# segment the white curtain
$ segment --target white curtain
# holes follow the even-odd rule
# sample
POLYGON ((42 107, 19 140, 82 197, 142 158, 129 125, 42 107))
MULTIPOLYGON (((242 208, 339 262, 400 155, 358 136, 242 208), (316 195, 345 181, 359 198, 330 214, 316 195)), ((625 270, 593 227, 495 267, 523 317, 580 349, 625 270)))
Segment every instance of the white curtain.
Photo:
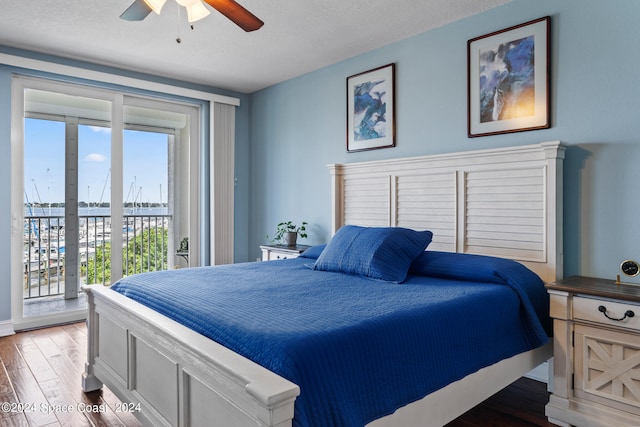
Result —
POLYGON ((234 263, 234 197, 235 177, 234 164, 235 158, 234 154, 235 146, 235 106, 221 103, 213 103, 212 110, 212 126, 211 135, 212 143, 210 148, 210 265, 234 263))

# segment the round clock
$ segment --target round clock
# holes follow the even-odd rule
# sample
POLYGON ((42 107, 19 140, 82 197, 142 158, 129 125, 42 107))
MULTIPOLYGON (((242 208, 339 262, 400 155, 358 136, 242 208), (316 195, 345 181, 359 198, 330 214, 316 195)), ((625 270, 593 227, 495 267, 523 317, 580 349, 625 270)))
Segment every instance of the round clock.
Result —
POLYGON ((637 276, 640 272, 640 266, 637 261, 630 260, 626 260, 621 263, 620 267, 623 273, 629 276, 637 276))

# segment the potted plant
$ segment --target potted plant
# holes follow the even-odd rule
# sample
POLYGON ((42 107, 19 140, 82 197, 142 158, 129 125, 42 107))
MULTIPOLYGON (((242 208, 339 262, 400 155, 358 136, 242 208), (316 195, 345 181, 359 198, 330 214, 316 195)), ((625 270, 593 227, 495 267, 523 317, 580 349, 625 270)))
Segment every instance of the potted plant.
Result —
POLYGON ((306 230, 306 226, 308 223, 304 221, 299 225, 296 224, 291 221, 284 222, 280 222, 277 226, 276 232, 274 236, 272 241, 277 241, 285 244, 288 246, 295 246, 297 241, 297 237, 298 235, 303 238, 307 238, 306 230))

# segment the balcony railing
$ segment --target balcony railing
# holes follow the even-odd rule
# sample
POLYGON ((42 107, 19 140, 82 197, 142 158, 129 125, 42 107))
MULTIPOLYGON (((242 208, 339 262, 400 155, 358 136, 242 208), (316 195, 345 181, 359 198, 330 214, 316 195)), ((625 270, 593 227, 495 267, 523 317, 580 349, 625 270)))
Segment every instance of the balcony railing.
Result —
MULTIPOLYGON (((64 294, 65 284, 64 266, 66 247, 65 239, 64 216, 25 216, 23 265, 24 269, 24 299, 30 299, 64 294)), ((168 232, 171 222, 171 215, 141 214, 143 215, 125 215, 122 230, 122 250, 123 268, 122 275, 129 275, 143 272, 165 270, 169 268, 168 257, 168 232)), ((83 283, 107 285, 111 283, 111 266, 112 238, 111 217, 107 215, 79 216, 79 239, 78 243, 79 277, 83 283)), ((78 286, 76 282, 70 286, 78 286)))

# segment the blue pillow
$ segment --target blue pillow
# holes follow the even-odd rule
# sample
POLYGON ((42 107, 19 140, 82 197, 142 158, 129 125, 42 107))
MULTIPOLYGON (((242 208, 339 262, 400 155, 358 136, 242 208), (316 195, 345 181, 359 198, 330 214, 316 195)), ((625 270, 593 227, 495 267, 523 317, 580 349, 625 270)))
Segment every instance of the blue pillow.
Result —
POLYGON ((348 225, 340 228, 326 246, 316 261, 313 268, 317 270, 339 272, 364 276, 399 283, 403 282, 406 278, 410 265, 415 258, 422 254, 431 241, 433 236, 431 231, 418 231, 397 227, 364 227, 348 225))
POLYGON ((309 248, 302 253, 301 253, 299 257, 302 258, 317 259, 322 252, 326 246, 326 244, 321 244, 319 245, 313 246, 309 248))
POLYGON ((476 254, 430 251, 426 251, 414 259, 408 270, 411 274, 455 280, 494 283, 501 283, 505 281, 504 276, 511 271, 525 271, 520 274, 528 274, 531 280, 541 280, 537 275, 518 262, 508 259, 476 254))
POLYGON ((490 283, 508 285, 520 295, 526 295, 527 302, 522 303, 526 305, 530 304, 538 314, 542 324, 548 335, 552 336, 552 322, 549 316, 549 298, 542 279, 535 273, 522 264, 514 260, 475 254, 439 252, 435 251, 426 251, 417 257, 412 263, 409 270, 410 274, 461 281, 468 281, 482 283, 490 283))

